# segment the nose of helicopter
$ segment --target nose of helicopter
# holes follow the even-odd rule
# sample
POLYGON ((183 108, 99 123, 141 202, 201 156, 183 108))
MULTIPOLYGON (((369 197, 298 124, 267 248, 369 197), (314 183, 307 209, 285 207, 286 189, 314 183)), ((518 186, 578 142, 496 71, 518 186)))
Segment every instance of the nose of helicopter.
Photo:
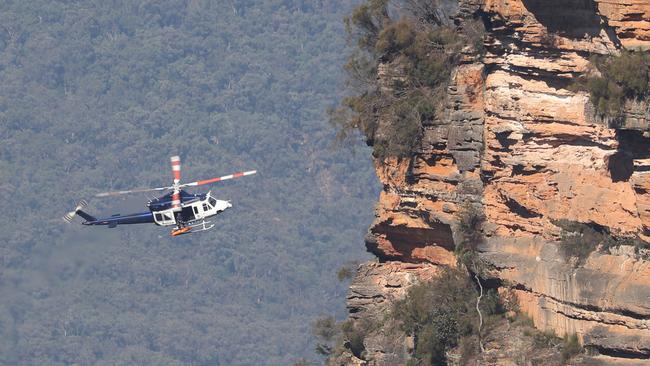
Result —
POLYGON ((217 209, 217 211, 223 211, 227 209, 232 207, 232 205, 229 201, 217 200, 217 202, 215 206, 217 209))

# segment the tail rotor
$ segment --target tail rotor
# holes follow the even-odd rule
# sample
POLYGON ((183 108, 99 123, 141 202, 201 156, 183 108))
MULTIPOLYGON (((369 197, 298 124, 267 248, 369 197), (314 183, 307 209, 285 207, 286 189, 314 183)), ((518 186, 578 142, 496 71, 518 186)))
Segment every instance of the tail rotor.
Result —
POLYGON ((87 206, 87 202, 84 200, 80 200, 77 204, 74 210, 74 211, 69 212, 63 216, 63 218, 67 223, 71 223, 72 219, 77 215, 77 213, 87 206))

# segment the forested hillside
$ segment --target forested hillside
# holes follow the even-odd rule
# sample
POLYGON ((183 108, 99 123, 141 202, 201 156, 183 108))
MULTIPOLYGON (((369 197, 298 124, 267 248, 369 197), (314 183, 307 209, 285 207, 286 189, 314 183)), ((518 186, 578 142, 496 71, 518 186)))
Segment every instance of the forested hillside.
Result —
MULTIPOLYGON (((346 261, 364 257, 360 243, 370 221, 378 187, 367 152, 358 153, 332 148, 333 135, 325 111, 336 102, 346 42, 341 18, 353 7, 352 0, 314 1, 285 0, 243 1, 174 0, 160 1, 7 1, 0 2, 0 211, 0 364, 66 365, 71 364, 285 365, 314 352, 308 323, 319 314, 343 309, 344 286, 337 283, 334 272, 346 261), (234 207, 215 219, 218 227, 206 233, 170 239, 168 229, 151 225, 92 228, 64 224, 61 217, 77 200, 101 191, 171 184, 170 155, 182 156, 184 181, 212 177, 244 169, 259 169, 258 175, 212 187, 217 197, 233 201, 234 207)), ((90 213, 128 213, 145 210, 146 195, 135 195, 127 198, 90 200, 90 213)))

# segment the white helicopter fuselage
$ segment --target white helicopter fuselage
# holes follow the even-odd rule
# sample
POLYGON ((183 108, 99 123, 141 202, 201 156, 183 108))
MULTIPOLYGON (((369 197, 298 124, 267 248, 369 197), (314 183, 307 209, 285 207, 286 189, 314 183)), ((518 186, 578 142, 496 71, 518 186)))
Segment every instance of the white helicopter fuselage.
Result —
MULTIPOLYGON (((192 225, 196 223, 205 222, 205 220, 222 212, 233 206, 229 201, 215 199, 211 195, 209 191, 204 198, 181 203, 181 214, 185 223, 192 225)), ((170 226, 177 225, 176 215, 173 209, 169 208, 170 209, 152 211, 155 224, 162 226, 170 226)))

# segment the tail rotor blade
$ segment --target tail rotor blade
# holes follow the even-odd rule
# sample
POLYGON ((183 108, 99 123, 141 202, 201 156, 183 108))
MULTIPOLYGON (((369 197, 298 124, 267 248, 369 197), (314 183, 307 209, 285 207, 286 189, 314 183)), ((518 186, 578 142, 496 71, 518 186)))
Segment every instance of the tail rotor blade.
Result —
POLYGON ((257 173, 256 169, 250 171, 240 172, 232 174, 214 178, 203 180, 193 182, 180 185, 180 187, 193 186, 198 186, 215 183, 221 181, 252 175, 257 173))

